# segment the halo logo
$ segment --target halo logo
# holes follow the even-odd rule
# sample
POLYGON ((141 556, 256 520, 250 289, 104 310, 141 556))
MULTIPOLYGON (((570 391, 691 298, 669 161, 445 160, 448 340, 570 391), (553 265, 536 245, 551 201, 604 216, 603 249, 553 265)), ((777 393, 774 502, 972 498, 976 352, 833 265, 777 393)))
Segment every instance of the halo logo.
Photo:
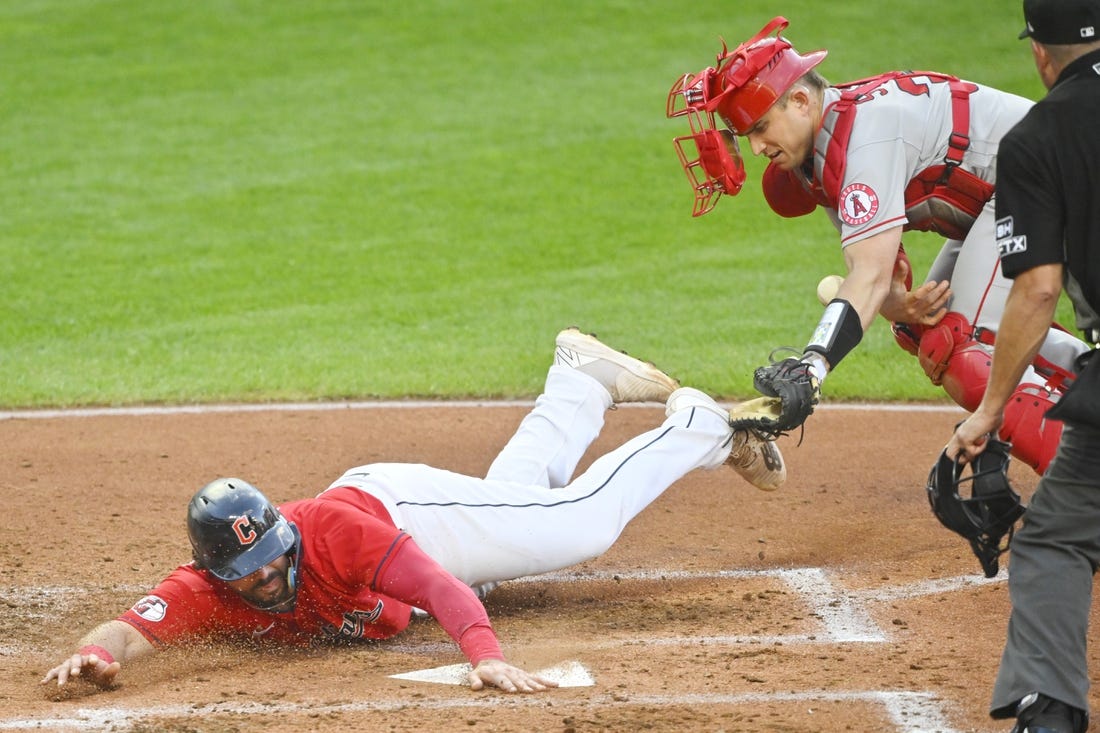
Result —
POLYGON ((878 196, 871 187, 860 183, 853 183, 846 187, 840 194, 840 208, 839 213, 842 220, 853 227, 864 224, 871 220, 878 212, 879 204, 878 196))

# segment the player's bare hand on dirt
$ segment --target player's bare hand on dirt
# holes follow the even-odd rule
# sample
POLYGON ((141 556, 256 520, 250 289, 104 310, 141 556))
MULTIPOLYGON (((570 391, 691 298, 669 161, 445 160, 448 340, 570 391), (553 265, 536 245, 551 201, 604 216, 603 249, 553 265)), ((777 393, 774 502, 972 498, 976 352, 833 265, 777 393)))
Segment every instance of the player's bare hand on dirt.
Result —
POLYGON ((471 690, 481 690, 487 685, 496 687, 507 692, 535 692, 557 687, 557 683, 541 676, 524 671, 501 660, 490 659, 481 661, 468 675, 471 690))
POLYGON ((62 663, 48 671, 41 681, 41 685, 55 679, 59 687, 79 678, 102 688, 108 688, 112 686, 121 666, 118 662, 108 662, 94 653, 86 654, 76 653, 62 663))
POLYGON ((947 312, 947 305, 952 295, 949 281, 928 281, 910 292, 905 285, 910 273, 909 264, 903 259, 898 261, 894 270, 889 294, 880 308, 880 313, 891 322, 927 325, 934 325, 940 321, 947 312))

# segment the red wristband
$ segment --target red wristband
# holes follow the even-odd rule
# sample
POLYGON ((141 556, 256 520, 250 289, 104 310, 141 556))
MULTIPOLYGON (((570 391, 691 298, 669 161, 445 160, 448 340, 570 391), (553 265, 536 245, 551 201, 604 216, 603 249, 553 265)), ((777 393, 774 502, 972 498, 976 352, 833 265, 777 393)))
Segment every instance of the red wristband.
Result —
POLYGON ((115 660, 112 654, 101 646, 95 645, 85 645, 78 650, 78 654, 85 655, 94 654, 100 659, 109 664, 113 663, 115 660))

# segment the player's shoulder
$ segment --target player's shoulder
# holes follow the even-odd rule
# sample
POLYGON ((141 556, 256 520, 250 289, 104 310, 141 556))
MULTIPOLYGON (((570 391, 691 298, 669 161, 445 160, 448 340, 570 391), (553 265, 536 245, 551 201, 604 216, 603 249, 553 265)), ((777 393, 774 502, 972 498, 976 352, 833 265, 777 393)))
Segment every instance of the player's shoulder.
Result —
POLYGON ((196 568, 192 562, 178 567, 166 576, 143 598, 131 610, 143 618, 149 619, 151 613, 156 614, 175 603, 186 601, 193 603, 196 599, 207 598, 214 602, 214 596, 221 597, 224 586, 220 584, 215 584, 207 573, 196 568))
POLYGON ((315 497, 291 502, 279 507, 285 518, 296 525, 304 538, 317 536, 316 528, 323 528, 323 535, 330 536, 352 532, 360 532, 379 523, 386 523, 379 502, 355 487, 333 487, 315 497))

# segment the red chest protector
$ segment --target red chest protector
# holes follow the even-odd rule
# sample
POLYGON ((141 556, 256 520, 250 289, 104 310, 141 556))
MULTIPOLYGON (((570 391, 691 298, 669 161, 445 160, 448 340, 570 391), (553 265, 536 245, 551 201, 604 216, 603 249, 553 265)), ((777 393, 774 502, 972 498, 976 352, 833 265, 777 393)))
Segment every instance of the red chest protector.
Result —
POLYGON ((821 129, 815 143, 814 180, 809 182, 797 174, 768 166, 763 179, 765 195, 774 211, 784 216, 796 216, 808 213, 819 204, 837 210, 847 161, 847 148, 859 105, 885 93, 884 85, 893 81, 901 92, 916 95, 929 94, 929 83, 948 83, 952 98, 952 131, 943 162, 920 171, 908 184, 904 193, 907 219, 906 230, 934 231, 948 238, 963 239, 985 204, 993 195, 994 186, 960 167, 969 143, 969 95, 978 87, 952 76, 931 72, 904 72, 896 71, 840 85, 841 98, 824 110, 821 129))

